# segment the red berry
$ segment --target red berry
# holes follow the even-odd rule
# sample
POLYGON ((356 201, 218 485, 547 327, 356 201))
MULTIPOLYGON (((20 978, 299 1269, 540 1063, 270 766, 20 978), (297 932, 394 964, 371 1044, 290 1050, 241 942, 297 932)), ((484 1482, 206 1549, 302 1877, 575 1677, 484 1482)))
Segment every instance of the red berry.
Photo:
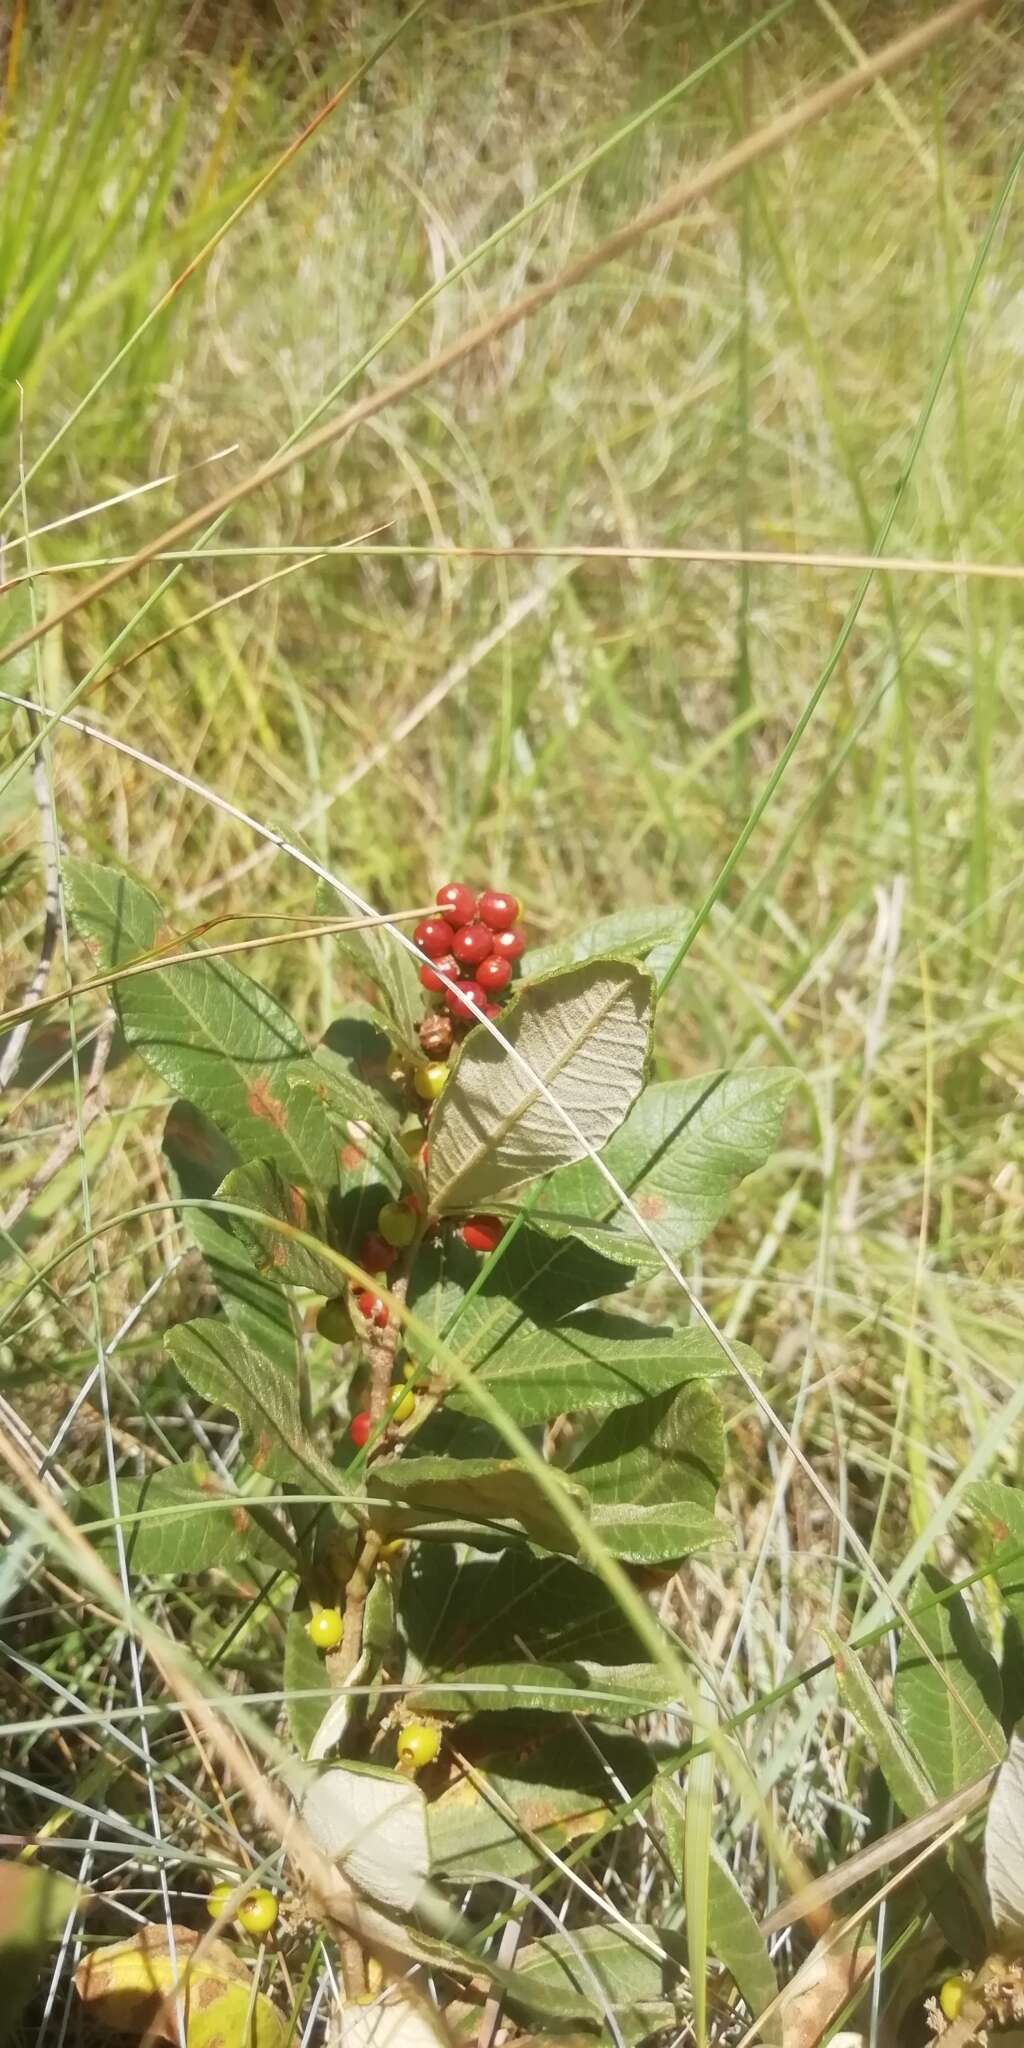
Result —
POLYGON ((521 956, 525 948, 525 942, 521 931, 515 928, 507 928, 493 933, 493 951, 500 957, 513 961, 521 956))
POLYGON ((501 1005, 495 1002, 489 1001, 485 1005, 485 1014, 488 1019, 493 1021, 501 1015, 501 1005))
POLYGON ((356 1305, 363 1318, 377 1328, 386 1328, 389 1319, 387 1305, 382 1299, 370 1290, 362 1290, 356 1293, 356 1305))
POLYGON ((396 1263, 399 1251, 377 1232, 369 1232, 358 1247, 357 1262, 370 1274, 386 1273, 396 1263))
POLYGON ((435 917, 429 917, 419 923, 413 933, 414 943, 432 959, 437 959, 448 953, 451 943, 451 927, 445 918, 439 915, 435 917))
POLYGON ((487 958, 493 950, 493 936, 486 926, 476 922, 471 922, 454 933, 451 949, 457 960, 465 966, 476 966, 487 958))
POLYGON ((438 890, 436 900, 440 907, 441 915, 450 926, 460 927, 470 922, 475 915, 476 905, 475 894, 463 883, 450 883, 438 890))
POLYGON ((363 1449, 371 1433, 372 1427, 372 1421, 369 1411, 359 1411, 351 1420, 348 1432, 350 1439, 357 1449, 363 1449))
POLYGON ((482 1215, 469 1218, 461 1228, 461 1235, 464 1242, 470 1250, 487 1254, 492 1253, 503 1236, 507 1226, 499 1217, 482 1215))
MULTIPOLYGON (((419 970, 419 978, 423 987, 433 993, 444 992, 444 986, 435 968, 442 971, 452 979, 459 979, 459 965, 451 951, 435 959, 433 968, 422 964, 419 970)), ((445 929, 451 942, 451 927, 446 925, 445 929)))
POLYGON ((502 931, 511 927, 520 914, 520 905, 515 897, 503 891, 487 890, 479 897, 477 905, 477 915, 492 931, 502 931))
POLYGON ((447 1005, 452 1015, 461 1019, 474 1018, 485 1008, 486 1000, 483 992, 474 981, 460 980, 456 984, 457 993, 445 992, 447 1005))
POLYGON ((476 970, 475 978, 479 986, 491 993, 504 989, 512 978, 512 963, 498 955, 493 955, 481 961, 476 970))

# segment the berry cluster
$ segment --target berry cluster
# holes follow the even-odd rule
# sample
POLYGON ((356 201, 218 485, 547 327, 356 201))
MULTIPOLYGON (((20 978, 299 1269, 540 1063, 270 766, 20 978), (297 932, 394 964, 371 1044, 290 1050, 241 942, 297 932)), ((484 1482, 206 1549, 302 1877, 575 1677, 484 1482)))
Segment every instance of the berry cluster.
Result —
POLYGON ((466 1029, 482 1015, 493 1019, 499 1014, 500 1002, 512 981, 514 966, 524 952, 524 938, 516 923, 521 911, 516 898, 503 890, 485 889, 478 897, 463 883, 448 883, 437 892, 437 913, 422 920, 412 937, 431 962, 420 967, 420 981, 429 995, 438 997, 440 1004, 423 1019, 419 1034, 425 1050, 435 1056, 449 1049, 456 1029, 466 1029), (443 973, 455 986, 447 989, 441 978, 443 973))

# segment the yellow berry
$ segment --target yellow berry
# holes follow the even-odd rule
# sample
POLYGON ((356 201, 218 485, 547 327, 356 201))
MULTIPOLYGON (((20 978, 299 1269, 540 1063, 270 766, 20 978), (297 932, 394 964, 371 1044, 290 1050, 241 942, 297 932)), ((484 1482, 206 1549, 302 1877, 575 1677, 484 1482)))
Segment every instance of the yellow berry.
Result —
POLYGON ((404 1249, 412 1243, 417 1231, 417 1220, 415 1210, 403 1201, 384 1204, 377 1217, 377 1230, 386 1243, 395 1248, 404 1249))
POLYGON ((436 1727, 414 1723, 403 1727, 399 1732, 397 1740, 397 1760, 400 1769, 413 1773, 431 1763, 439 1753, 441 1742, 440 1730, 436 1727))
POLYGON ((315 1614, 311 1614, 306 1624, 306 1632, 311 1643, 315 1643, 318 1650, 336 1650, 345 1631, 345 1626, 337 1607, 320 1607, 315 1614))
POLYGON ((278 1916, 278 1903, 273 1894, 264 1888, 259 1888, 249 1895, 240 1908, 236 1916, 237 1922, 249 1933, 257 1937, 265 1935, 273 1928, 278 1916))
POLYGON ((415 1413, 416 1402, 413 1393, 407 1390, 401 1393, 391 1409, 389 1418, 395 1423, 403 1423, 415 1413))
POLYGON ((347 1301, 344 1296, 339 1296, 325 1302, 317 1314, 316 1325, 318 1333, 333 1343, 343 1343, 352 1338, 354 1333, 352 1321, 347 1301))
POLYGON ((437 1062, 417 1068, 413 1081, 416 1092, 424 1101, 434 1101, 441 1093, 447 1080, 449 1071, 447 1063, 437 1062))
POLYGON ((939 2002, 945 2018, 951 2022, 956 2020, 961 2010, 967 1986, 961 1977, 950 1977, 943 1982, 939 1995, 939 2002))
POLYGON ((387 1566, 398 1560, 405 1551, 405 1540, 400 1537, 391 1540, 381 1546, 378 1556, 378 1561, 387 1566))
POLYGON ((207 1897, 206 1906, 207 1911, 212 1919, 217 1919, 222 1914, 223 1910, 232 1894, 237 1888, 235 1883, 224 1881, 213 1887, 207 1897))

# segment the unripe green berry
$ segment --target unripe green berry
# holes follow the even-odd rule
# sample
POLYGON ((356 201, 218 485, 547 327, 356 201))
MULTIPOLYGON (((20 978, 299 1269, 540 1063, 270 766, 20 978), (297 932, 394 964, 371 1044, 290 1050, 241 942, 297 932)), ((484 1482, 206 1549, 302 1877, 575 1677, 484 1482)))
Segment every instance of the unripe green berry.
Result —
POLYGON ((402 1249, 407 1248, 416 1236, 417 1222, 415 1211, 405 1202, 390 1202, 382 1207, 377 1218, 377 1231, 391 1247, 402 1249))
POLYGON ((399 1732, 396 1744, 398 1767, 408 1773, 414 1773, 432 1762, 438 1755, 441 1743, 441 1734, 438 1728, 430 1725, 413 1723, 405 1726, 399 1732))
POLYGON ((354 1331, 348 1304, 345 1296, 337 1296, 324 1303, 317 1314, 316 1327, 319 1334, 335 1344, 347 1342, 353 1337, 354 1331))
POLYGON ((449 1071, 447 1063, 435 1062, 417 1068, 414 1077, 414 1084, 416 1092, 423 1101, 434 1101, 439 1097, 446 1083, 449 1071))
POLYGON ((271 1930, 278 1917, 278 1903, 273 1894, 264 1888, 260 1888, 249 1895, 240 1908, 236 1916, 237 1923, 253 1936, 261 1937, 271 1930))

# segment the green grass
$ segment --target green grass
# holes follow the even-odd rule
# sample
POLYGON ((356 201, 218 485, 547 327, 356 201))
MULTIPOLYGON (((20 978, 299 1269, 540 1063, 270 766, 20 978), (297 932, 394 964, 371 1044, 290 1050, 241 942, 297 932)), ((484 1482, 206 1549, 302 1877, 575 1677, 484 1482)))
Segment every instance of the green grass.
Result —
MULTIPOLYGON (((956 312, 1017 144, 1024 68, 1010 8, 774 156, 516 332, 236 509, 198 559, 151 567, 50 638, 18 675, 53 707, 125 637, 85 713, 301 842, 380 904, 414 904, 453 872, 505 878, 523 894, 538 939, 621 904, 706 900, 828 663, 861 571, 631 560, 630 547, 759 547, 833 556, 871 551, 901 482, 933 374, 952 349, 885 548, 900 556, 1014 564, 1024 526, 1019 430, 1024 291, 1020 192, 1010 194, 961 322, 956 312), (515 549, 618 546, 622 560, 531 561, 515 549), (375 535, 210 611, 309 550, 375 535)), ((321 103, 395 25, 390 9, 282 9, 283 27, 235 10, 31 10, 0 128, 0 436, 8 576, 23 567, 21 469, 40 613, 280 446, 320 412, 408 367, 854 59, 845 34, 873 48, 916 11, 799 0, 746 49, 643 121, 581 179, 568 174, 757 17, 746 5, 509 7, 427 7, 142 335, 149 309, 321 103), (47 461, 39 461, 69 413, 129 341, 124 359, 47 461), (181 479, 49 534, 37 530, 179 471, 181 479), (512 216, 558 186, 522 225, 468 261, 512 216)), ((964 1466, 1013 1476, 1024 1237, 1020 795, 1024 782, 1024 585, 927 569, 875 576, 792 762, 667 994, 659 1054, 667 1073, 783 1056, 805 1080, 780 1157, 751 1183, 690 1274, 719 1323, 766 1358, 769 1394, 889 1577, 918 1543, 948 1566, 972 1561, 949 1491, 964 1466)), ((669 1608, 734 1714, 779 1682, 833 1608, 868 1613, 871 1588, 760 1420, 736 1403, 726 1500, 737 1556, 683 1574, 669 1608)), ((252 836, 213 806, 65 732, 51 758, 64 843, 131 863, 187 923, 223 910, 309 912, 308 876, 277 854, 245 870, 252 836)), ((830 1801, 862 1806, 869 1761, 814 1707, 748 1725, 747 1757, 785 1804, 812 1777, 810 1829, 860 1839, 830 1801)), ((9 1399, 45 1443, 91 1357, 90 1280, 81 1264, 34 1300, 9 1399)), ((117 1066, 87 1145, 93 1222, 165 1196, 153 1079, 117 1066)), ((100 1239, 95 1287, 108 1336, 182 1247, 175 1224, 152 1215, 100 1239)), ((83 1226, 82 1182, 73 1160, 33 1198, 0 1273, 1 1303, 83 1226)), ((31 1088, 0 1127, 0 1211, 44 1161, 72 1096, 31 1088)), ((336 1001, 330 950, 308 943, 268 951, 260 969, 315 1033, 336 1001)), ((36 957, 42 901, 32 875, 0 905, 0 1005, 17 1002, 36 957)), ((63 1668, 59 1590, 43 1576, 19 1600, 19 1640, 36 1663, 63 1668)), ((110 1373, 118 1445, 149 1432, 132 1331, 110 1373)), ((75 1480, 101 1469, 100 1421, 86 1406, 61 1456, 75 1480)), ((35 814, 20 782, 0 802, 13 851, 36 846, 35 814)), ((182 1311, 199 1280, 187 1261, 156 1296, 153 1328, 182 1311)), ((85 1617, 78 1686, 104 1699, 105 1652, 85 1617)), ((65 1048, 52 1022, 33 1070, 65 1048)), ((11 1669, 11 1716, 24 1713, 23 1678, 11 1669)))

